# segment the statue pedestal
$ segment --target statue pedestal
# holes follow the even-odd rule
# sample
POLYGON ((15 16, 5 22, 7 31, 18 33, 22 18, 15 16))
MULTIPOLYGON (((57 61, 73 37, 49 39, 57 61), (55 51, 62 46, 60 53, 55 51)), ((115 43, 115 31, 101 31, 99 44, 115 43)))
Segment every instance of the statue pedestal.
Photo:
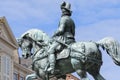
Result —
POLYGON ((65 79, 61 79, 63 78, 58 79, 55 77, 49 79, 52 80, 67 80, 65 79))

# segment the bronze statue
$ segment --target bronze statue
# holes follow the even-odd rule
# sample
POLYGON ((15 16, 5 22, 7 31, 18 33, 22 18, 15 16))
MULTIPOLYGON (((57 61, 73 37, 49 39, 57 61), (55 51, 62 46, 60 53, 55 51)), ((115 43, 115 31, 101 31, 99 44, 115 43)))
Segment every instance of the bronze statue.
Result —
POLYGON ((95 80, 105 80, 101 75, 99 72, 102 64, 102 55, 100 49, 99 51, 99 46, 100 46, 107 51, 107 52, 112 58, 115 64, 119 65, 120 66, 120 46, 118 42, 112 38, 105 38, 97 42, 76 42, 70 45, 65 45, 67 46, 61 53, 60 51, 60 55, 56 55, 57 57, 57 59, 55 67, 55 72, 52 74, 47 72, 47 70, 49 66, 49 55, 47 50, 51 47, 48 45, 52 43, 48 42, 51 40, 45 33, 39 30, 35 29, 31 29, 23 34, 19 40, 18 38, 18 43, 22 50, 23 51, 22 56, 27 59, 27 58, 31 56, 32 57, 33 61, 33 69, 35 72, 36 73, 27 76, 26 79, 27 80, 32 80, 38 76, 44 80, 49 80, 49 77, 52 75, 56 76, 58 78, 63 77, 64 79, 65 74, 69 73, 74 72, 76 71, 81 78, 81 80, 89 80, 86 73, 87 72, 93 76, 95 80), (31 55, 31 49, 33 49, 33 54, 31 55), (61 56, 63 57, 58 57, 61 56))
POLYGON ((112 58, 115 64, 120 66, 120 46, 118 42, 119 41, 114 40, 113 38, 107 37, 97 42, 92 41, 84 42, 75 42, 74 35, 75 37, 75 26, 73 21, 70 17, 71 15, 70 4, 63 2, 61 6, 61 9, 63 14, 61 18, 59 26, 57 31, 51 39, 47 34, 42 31, 37 29, 33 29, 29 30, 22 35, 18 41, 18 43, 23 53, 22 54, 23 57, 27 59, 28 57, 32 57, 33 62, 32 65, 32 69, 36 72, 32 74, 31 74, 26 77, 26 80, 31 80, 35 79, 39 77, 43 79, 44 80, 49 80, 50 77, 54 77, 54 76, 58 78, 65 78, 65 75, 69 73, 75 72, 80 76, 81 80, 89 80, 86 73, 87 72, 91 75, 92 75, 95 80, 105 80, 101 74, 100 73, 100 69, 103 62, 102 61, 102 54, 99 48, 100 47, 101 47, 106 50, 106 51, 112 58))
POLYGON ((65 44, 67 44, 69 45, 70 44, 74 42, 75 42, 74 35, 75 37, 75 26, 74 22, 70 17, 72 13, 72 11, 70 9, 71 5, 69 3, 63 2, 61 5, 62 14, 61 19, 59 23, 58 29, 57 30, 54 34, 52 38, 54 39, 54 40, 50 46, 50 49, 48 50, 49 56, 50 68, 48 68, 48 71, 52 73, 54 73, 55 61, 55 52, 56 50, 59 51, 63 49, 61 49, 64 45, 65 44), (65 43, 63 44, 61 44, 60 42, 62 42, 65 43), (59 48, 60 50, 57 49, 57 47, 61 47, 59 48))

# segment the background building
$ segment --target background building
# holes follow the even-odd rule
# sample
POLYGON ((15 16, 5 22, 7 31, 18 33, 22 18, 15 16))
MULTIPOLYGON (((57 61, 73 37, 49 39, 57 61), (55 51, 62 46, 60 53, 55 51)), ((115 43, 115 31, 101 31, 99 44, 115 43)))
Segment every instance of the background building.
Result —
POLYGON ((18 49, 18 45, 14 36, 5 18, 6 17, 1 17, 0 20, 0 80, 24 80, 26 75, 31 73, 33 72, 29 69, 18 63, 20 62, 19 59, 18 49))
MULTIPOLYGON (((0 80, 25 80, 25 76, 31 73, 33 73, 33 72, 30 68, 32 62, 31 59, 24 59, 19 57, 18 50, 18 45, 16 40, 8 24, 6 19, 4 18, 6 17, 1 17, 0 20, 0 80)), ((68 74, 66 78, 66 80, 79 80, 79 79, 70 74, 68 74)), ((51 79, 54 80, 54 79, 55 78, 51 79)))

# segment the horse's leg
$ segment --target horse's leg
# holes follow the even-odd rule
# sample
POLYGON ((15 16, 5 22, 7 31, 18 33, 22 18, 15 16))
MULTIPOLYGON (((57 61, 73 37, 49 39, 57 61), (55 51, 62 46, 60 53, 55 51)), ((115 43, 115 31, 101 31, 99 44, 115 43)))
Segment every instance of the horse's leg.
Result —
POLYGON ((44 80, 49 80, 49 75, 46 73, 45 72, 43 69, 39 69, 37 73, 39 77, 43 79, 44 80))
POLYGON ((75 71, 77 72, 77 73, 81 78, 81 80, 89 80, 87 77, 86 71, 79 69, 75 71))
POLYGON ((105 80, 103 76, 98 72, 96 73, 90 73, 93 77, 95 80, 105 80))
POLYGON ((94 78, 96 80, 105 80, 103 76, 99 73, 95 73, 97 74, 91 74, 94 78))
POLYGON ((102 75, 98 73, 99 74, 97 74, 93 76, 95 79, 96 80, 105 80, 103 76, 102 75))
POLYGON ((91 66, 88 70, 88 73, 93 76, 94 79, 97 80, 105 80, 103 76, 101 75, 99 71, 100 71, 100 69, 101 65, 95 65, 91 66))
POLYGON ((78 75, 80 76, 81 80, 89 80, 87 76, 85 69, 84 71, 84 66, 81 61, 73 58, 72 57, 71 62, 72 64, 74 69, 75 69, 78 75))
POLYGON ((34 72, 33 74, 27 75, 25 80, 30 80, 37 79, 37 76, 34 72))

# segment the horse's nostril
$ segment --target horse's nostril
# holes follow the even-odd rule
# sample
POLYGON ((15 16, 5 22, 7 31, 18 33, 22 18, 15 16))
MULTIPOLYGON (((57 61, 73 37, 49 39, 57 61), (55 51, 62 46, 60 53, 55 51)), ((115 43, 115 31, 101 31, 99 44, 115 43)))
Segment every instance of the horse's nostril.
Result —
POLYGON ((24 55, 21 56, 24 57, 24 55))
POLYGON ((26 55, 29 56, 29 54, 26 55))

